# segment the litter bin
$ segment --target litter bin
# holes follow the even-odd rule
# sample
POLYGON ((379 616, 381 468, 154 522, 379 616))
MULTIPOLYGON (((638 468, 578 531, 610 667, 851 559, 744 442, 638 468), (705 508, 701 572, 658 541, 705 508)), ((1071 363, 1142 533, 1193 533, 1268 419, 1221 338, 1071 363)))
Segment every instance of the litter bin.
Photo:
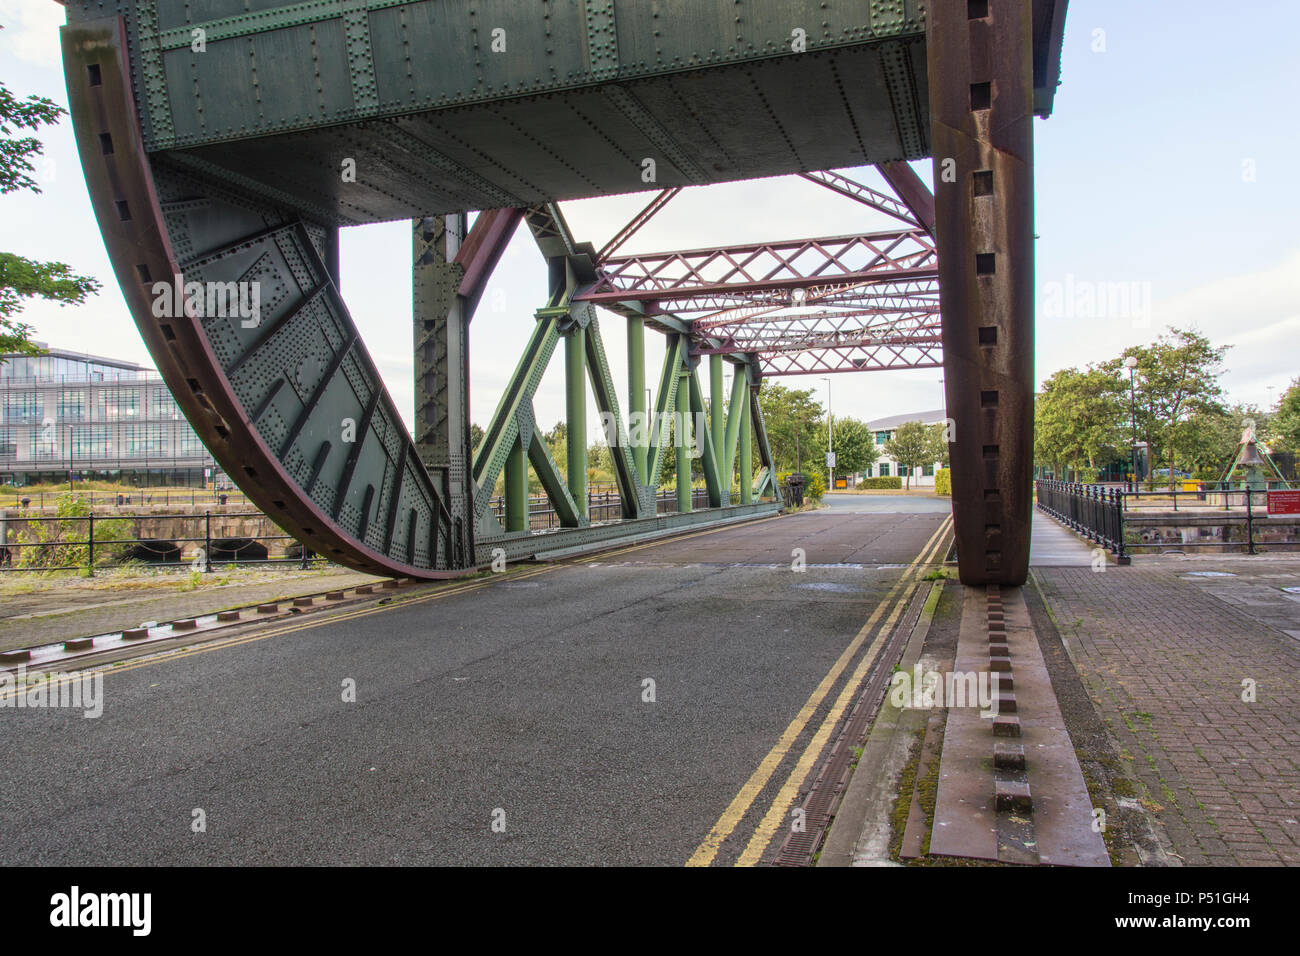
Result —
POLYGON ((792 473, 786 478, 787 500, 792 507, 801 507, 804 502, 804 492, 805 476, 801 473, 792 473))

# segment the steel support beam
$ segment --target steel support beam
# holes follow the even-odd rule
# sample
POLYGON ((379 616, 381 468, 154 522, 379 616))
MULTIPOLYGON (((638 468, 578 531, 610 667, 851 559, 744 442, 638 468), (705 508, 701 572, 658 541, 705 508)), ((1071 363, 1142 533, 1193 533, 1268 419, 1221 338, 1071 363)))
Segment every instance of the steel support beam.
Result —
MULTIPOLYGON (((750 402, 746 401, 742 405, 739 430, 740 446, 739 452, 740 462, 740 505, 750 505, 753 500, 752 449, 750 402)), ((749 396, 749 367, 736 369, 736 378, 741 381, 745 396, 749 396)), ((728 474, 728 487, 730 483, 728 474)))
POLYGON ((565 336, 567 482, 570 493, 577 504, 580 514, 588 517, 588 503, 586 393, 586 329, 576 323, 565 336))
POLYGON ((744 416, 743 410, 749 403, 749 393, 746 377, 740 373, 748 369, 747 365, 736 365, 732 385, 732 394, 727 416, 722 464, 729 496, 734 473, 741 423, 744 416))
POLYGON ((628 316, 626 320, 629 412, 632 430, 631 441, 632 452, 637 472, 638 481, 642 484, 648 483, 647 462, 647 449, 649 442, 649 427, 646 421, 647 403, 645 380, 645 320, 638 316, 628 316))
POLYGON ((702 469, 706 484, 710 507, 720 507, 723 503, 723 489, 719 471, 719 463, 716 451, 717 446, 709 425, 709 418, 697 369, 692 366, 689 373, 689 390, 694 436, 693 448, 699 447, 702 469))
POLYGON ((534 424, 532 439, 528 447, 528 459, 556 513, 562 527, 573 528, 585 526, 588 522, 579 512, 576 503, 570 494, 566 483, 550 453, 540 429, 534 424))
POLYGON ((415 423, 413 439, 419 458, 442 493, 450 514, 450 563, 463 568, 474 555, 469 392, 469 325, 487 282, 521 218, 522 210, 507 209, 482 212, 467 236, 467 217, 463 214, 419 218, 413 222, 413 300, 415 423))
MULTIPOLYGON (((725 435, 724 416, 725 400, 723 378, 723 362, 720 354, 710 354, 709 359, 710 387, 709 399, 710 429, 714 444, 714 455, 720 469, 726 461, 724 446, 725 435)), ((730 476, 726 475, 726 493, 729 494, 730 484, 730 476)))
POLYGON ((1021 0, 989 0, 986 16, 971 19, 967 0, 931 0, 928 13, 927 36, 935 195, 947 407, 955 421, 951 447, 954 520, 961 580, 967 584, 1021 585, 1027 578, 1030 532, 1033 396, 1033 98, 1031 6, 1021 0), (956 182, 945 182, 941 171, 948 160, 955 161, 956 182))
MULTIPOLYGON (((689 456, 690 440, 690 417, 688 413, 677 414, 673 429, 675 444, 676 474, 676 492, 678 513, 686 513, 692 510, 691 461, 689 456)), ((683 363, 677 368, 676 379, 677 394, 676 403, 677 409, 689 409, 690 373, 688 366, 683 363)))
POLYGON ((505 467, 505 527, 507 532, 520 532, 529 530, 530 526, 527 455, 524 448, 525 437, 517 433, 511 443, 505 467))

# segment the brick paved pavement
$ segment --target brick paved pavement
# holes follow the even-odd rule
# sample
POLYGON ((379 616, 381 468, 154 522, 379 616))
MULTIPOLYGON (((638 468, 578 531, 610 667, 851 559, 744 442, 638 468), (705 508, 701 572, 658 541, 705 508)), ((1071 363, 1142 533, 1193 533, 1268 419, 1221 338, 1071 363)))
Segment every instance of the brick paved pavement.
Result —
POLYGON ((1221 563, 1239 577, 1187 577, 1188 572, 1212 570, 1205 559, 1191 563, 1174 557, 1139 559, 1129 568, 1108 567, 1103 574, 1084 568, 1037 567, 1032 572, 1092 700, 1145 792, 1139 795, 1179 857, 1190 865, 1300 865, 1300 642, 1285 630, 1300 628, 1300 606, 1280 588, 1300 584, 1300 561, 1268 561, 1275 597, 1267 602, 1267 613, 1252 613, 1260 595, 1241 597, 1260 583, 1241 558, 1225 556, 1221 563), (1243 702, 1243 679, 1255 681, 1256 701, 1243 702))

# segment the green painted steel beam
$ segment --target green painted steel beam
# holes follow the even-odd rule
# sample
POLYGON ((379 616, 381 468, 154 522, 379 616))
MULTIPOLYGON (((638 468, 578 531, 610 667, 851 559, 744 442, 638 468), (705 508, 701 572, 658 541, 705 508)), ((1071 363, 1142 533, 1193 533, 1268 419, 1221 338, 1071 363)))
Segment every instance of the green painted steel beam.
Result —
POLYGON ((532 439, 528 448, 528 458, 559 520, 561 526, 573 528, 584 526, 588 523, 586 517, 581 514, 553 457, 538 426, 534 422, 532 439))
MULTIPOLYGON (((709 356, 710 387, 709 404, 711 433, 714 443, 714 456, 722 471, 726 461, 724 446, 725 433, 724 428, 724 412, 725 400, 723 392, 723 361, 721 355, 713 354, 709 356)), ((726 495, 730 494, 730 476, 726 475, 726 495)))
POLYGON ((777 515, 780 502, 761 502, 746 507, 740 506, 718 509, 705 509, 684 513, 669 513, 646 518, 543 533, 484 536, 477 540, 477 562, 481 567, 491 563, 495 549, 502 549, 510 560, 528 558, 553 559, 630 542, 650 540, 693 529, 721 526, 777 515))
POLYGON ((648 478, 646 484, 653 489, 658 488, 663 456, 663 450, 667 445, 672 416, 677 407, 678 378, 686 348, 685 336, 668 335, 656 401, 655 410, 650 436, 651 442, 648 452, 648 478))
POLYGON ((633 431, 632 451, 638 483, 648 484, 647 461, 647 449, 649 442, 649 429, 645 419, 647 408, 645 378, 645 324, 643 318, 630 316, 626 319, 629 414, 633 431))
POLYGON ((496 481, 505 465, 513 442, 518 437, 521 413, 531 422, 533 398, 556 347, 559 337, 559 324, 570 314, 567 303, 554 305, 536 311, 537 321, 516 370, 508 383, 475 456, 473 470, 476 491, 474 504, 476 522, 482 521, 487 512, 496 481))
POLYGON ((588 516, 588 477, 586 397, 586 328, 576 324, 565 335, 566 426, 567 430, 567 482, 581 515, 588 516))
MULTIPOLYGON (((675 448, 676 472, 676 492, 678 513, 686 513, 692 511, 691 464, 688 435, 690 428, 688 414, 678 414, 673 425, 675 448)), ((678 409, 689 408, 690 374, 688 367, 683 364, 677 368, 676 383, 677 393, 676 404, 678 409)))
POLYGON ((734 475, 742 410, 748 402, 748 391, 744 371, 749 366, 737 366, 733 372, 732 393, 726 421, 726 431, 723 446, 723 465, 729 496, 731 481, 734 475))
MULTIPOLYGON (((753 498, 752 452, 751 435, 752 431, 751 424, 750 404, 747 400, 742 406, 740 428, 739 462, 740 466, 740 505, 751 505, 753 498)), ((743 382, 746 394, 749 394, 749 367, 738 369, 735 376, 743 382)))
POLYGON ((505 527, 508 532, 526 531, 530 529, 527 458, 523 443, 523 436, 516 434, 510 446, 505 467, 505 527))
POLYGON ((585 335, 587 365, 597 409, 601 413, 619 492, 625 518, 641 517, 642 498, 637 468, 629 442, 628 431, 620 413, 616 389, 605 351, 595 308, 588 306, 589 318, 585 335))
POLYGON ((772 494, 779 496, 776 478, 776 473, 759 399, 761 383, 752 384, 749 390, 750 418, 753 441, 756 443, 763 472, 759 475, 763 480, 756 489, 756 494, 762 495, 765 482, 770 488, 772 494))
MULTIPOLYGON (((704 433, 695 435, 695 445, 701 450, 701 462, 711 507, 722 507, 724 494, 716 454, 716 445, 708 421, 708 412, 706 407, 697 369, 691 368, 689 372, 689 397, 696 430, 704 433)), ((729 497, 729 487, 726 492, 729 497)))

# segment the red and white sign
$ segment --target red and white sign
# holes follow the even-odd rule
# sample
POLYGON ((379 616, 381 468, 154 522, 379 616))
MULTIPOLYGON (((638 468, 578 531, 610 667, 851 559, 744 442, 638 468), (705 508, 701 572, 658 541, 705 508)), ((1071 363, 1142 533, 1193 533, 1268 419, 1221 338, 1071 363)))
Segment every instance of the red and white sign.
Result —
POLYGON ((1267 509, 1269 515, 1300 515, 1300 490, 1277 490, 1267 492, 1267 509))

